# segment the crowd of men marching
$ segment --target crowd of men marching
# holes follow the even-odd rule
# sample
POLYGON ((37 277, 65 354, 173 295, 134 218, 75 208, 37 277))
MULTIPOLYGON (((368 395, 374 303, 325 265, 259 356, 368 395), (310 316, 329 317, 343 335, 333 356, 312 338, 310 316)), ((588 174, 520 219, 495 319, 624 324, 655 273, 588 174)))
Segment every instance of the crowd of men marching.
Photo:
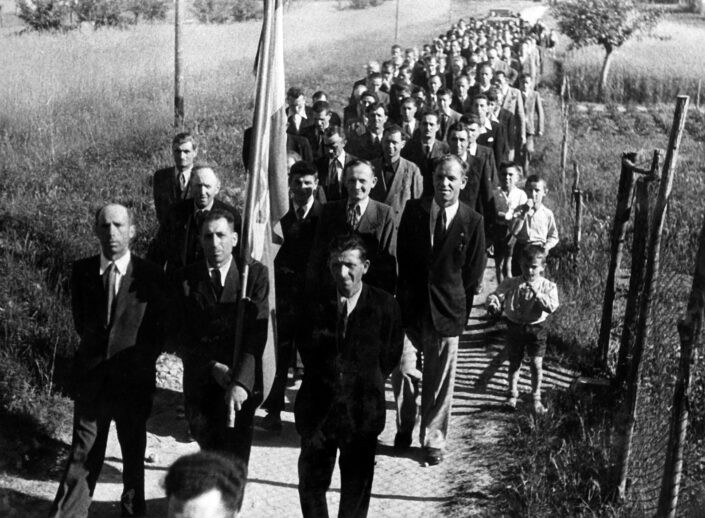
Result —
MULTIPOLYGON (((410 448, 417 419, 425 465, 443 462, 449 425, 459 339, 481 286, 488 252, 494 255, 500 286, 487 307, 492 315, 505 309, 513 336, 526 347, 533 360, 542 356, 541 322, 557 305, 555 285, 540 277, 546 253, 558 240, 553 214, 541 204, 546 185, 541 176, 528 174, 536 139, 543 134, 544 114, 538 87, 542 67, 540 47, 552 47, 556 36, 543 25, 514 17, 498 21, 463 19, 422 49, 393 46, 387 61, 367 63, 367 75, 355 83, 343 114, 334 112, 323 91, 314 93, 310 107, 305 92, 294 86, 287 91, 287 137, 290 209, 281 222, 285 240, 275 260, 278 341, 276 378, 268 400, 262 401, 262 355, 267 337, 269 287, 267 269, 256 261, 241 262, 238 244, 242 218, 236 208, 218 199, 220 177, 212 167, 197 164, 198 142, 190 133, 177 134, 172 143, 174 166, 157 171, 151 180, 159 229, 144 260, 131 253, 129 245, 136 232, 131 212, 121 204, 107 204, 96 213, 94 225, 102 254, 75 262, 72 277, 72 309, 80 343, 75 362, 76 388, 73 445, 50 516, 85 517, 102 466, 110 423, 114 419, 123 456, 122 517, 145 514, 144 463, 147 424, 155 385, 155 360, 166 346, 178 351, 184 362, 184 407, 190 433, 204 452, 180 459, 170 470, 165 481, 170 516, 237 516, 241 505, 257 409, 261 404, 268 411, 260 426, 274 432, 281 430, 288 375, 299 354, 304 376, 293 408, 302 445, 298 465, 301 510, 305 517, 328 517, 326 497, 338 452, 341 475, 340 517, 366 517, 373 479, 377 438, 385 426, 385 382, 391 374, 397 408, 395 449, 410 448), (235 328, 238 314, 246 325, 235 328)), ((532 361, 534 409, 540 412, 540 362, 532 361)), ((509 406, 517 405, 516 378, 524 349, 510 372, 509 406)), ((251 131, 244 132, 243 159, 247 166, 251 131)))

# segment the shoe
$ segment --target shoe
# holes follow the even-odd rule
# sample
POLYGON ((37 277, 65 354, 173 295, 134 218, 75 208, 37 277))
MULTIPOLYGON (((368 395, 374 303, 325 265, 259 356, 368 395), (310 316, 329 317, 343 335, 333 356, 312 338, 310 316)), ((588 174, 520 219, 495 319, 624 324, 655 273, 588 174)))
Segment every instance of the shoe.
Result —
POLYGON ((516 396, 510 395, 505 402, 505 406, 509 408, 510 409, 515 410, 517 405, 518 399, 516 396))
POLYGON ((261 425, 262 428, 268 431, 275 432, 281 431, 283 427, 281 418, 279 412, 268 413, 262 420, 261 425))
POLYGON ((539 415, 543 415, 547 413, 547 408, 544 406, 540 400, 534 400, 534 404, 533 407, 535 414, 539 415))
POLYGON ((144 499, 139 500, 136 496, 136 491, 133 489, 125 491, 122 495, 120 504, 121 508, 121 517, 144 517, 146 513, 146 507, 144 499))
POLYGON ((427 466, 434 466, 440 464, 443 460, 443 452, 440 448, 436 448, 427 447, 425 450, 425 457, 424 461, 427 466))
POLYGON ((408 434, 397 432, 394 439, 394 449, 407 449, 411 446, 412 440, 412 435, 408 434))

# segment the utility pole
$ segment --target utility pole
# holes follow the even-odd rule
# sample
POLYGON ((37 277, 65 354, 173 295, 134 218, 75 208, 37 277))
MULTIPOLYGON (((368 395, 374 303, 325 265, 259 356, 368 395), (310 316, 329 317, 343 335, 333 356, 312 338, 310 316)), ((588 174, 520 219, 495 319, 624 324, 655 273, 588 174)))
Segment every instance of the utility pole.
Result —
POLYGON ((400 0, 396 1, 395 32, 395 43, 398 43, 399 37, 399 18, 400 4, 400 0))
POLYGON ((182 55, 182 43, 183 37, 182 33, 183 13, 183 0, 175 0, 175 68, 174 115, 174 127, 178 130, 183 126, 184 116, 183 76, 182 55))

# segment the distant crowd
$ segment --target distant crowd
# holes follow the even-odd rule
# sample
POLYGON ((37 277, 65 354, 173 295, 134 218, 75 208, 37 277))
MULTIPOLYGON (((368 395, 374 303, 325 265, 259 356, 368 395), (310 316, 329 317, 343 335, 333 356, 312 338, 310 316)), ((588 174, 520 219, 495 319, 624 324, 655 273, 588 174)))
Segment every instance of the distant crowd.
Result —
MULTIPOLYGON (((238 210, 218 198, 221 178, 211 166, 197 163, 198 143, 193 134, 179 133, 172 141, 174 164, 158 171, 151 177, 158 229, 145 260, 130 253, 135 230, 132 214, 123 205, 109 204, 97 211, 94 224, 102 254, 75 262, 72 277, 72 307, 80 344, 75 360, 76 400, 72 450, 50 516, 86 516, 103 461, 110 422, 114 419, 123 456, 122 516, 145 516, 144 457, 158 353, 168 347, 177 350, 184 361, 184 406, 190 434, 204 452, 180 459, 170 469, 165 481, 170 517, 230 517, 239 516, 255 424, 272 433, 281 432, 290 369, 303 378, 294 405, 296 428, 302 440, 298 468, 301 511, 305 518, 329 516, 326 498, 338 453, 341 478, 339 517, 367 517, 374 473, 377 438, 385 426, 385 382, 391 375, 396 407, 395 449, 411 448, 416 427, 426 467, 444 462, 455 380, 458 345, 477 294, 481 291, 488 257, 493 257, 498 286, 487 300, 488 316, 506 319, 509 365, 507 408, 516 408, 521 400, 517 382, 525 352, 531 358, 532 412, 546 412, 541 396, 542 360, 546 346, 545 320, 558 306, 556 285, 543 277, 547 252, 559 242, 554 215, 542 202, 548 185, 541 175, 530 171, 535 146, 545 127, 540 92, 542 49, 555 45, 555 33, 515 16, 500 19, 463 19, 422 49, 393 46, 388 60, 367 62, 367 75, 354 83, 342 115, 333 110, 324 91, 313 93, 311 106, 301 87, 287 90, 287 138, 290 209, 281 221, 284 242, 275 259, 277 350, 276 375, 269 397, 263 402, 263 371, 270 367, 263 358, 270 315, 268 270, 262 263, 240 257, 239 241, 242 219, 238 210), (254 411, 262 404, 268 414, 257 422, 254 411)), ((243 161, 248 167, 252 128, 244 132, 243 161)))

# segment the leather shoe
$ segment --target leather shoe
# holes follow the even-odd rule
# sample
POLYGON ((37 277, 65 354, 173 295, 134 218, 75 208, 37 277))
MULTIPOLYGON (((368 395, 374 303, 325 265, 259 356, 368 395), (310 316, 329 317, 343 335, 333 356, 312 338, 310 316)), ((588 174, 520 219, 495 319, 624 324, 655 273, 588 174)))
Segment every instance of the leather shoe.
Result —
POLYGON ((146 505, 143 497, 141 498, 137 497, 136 492, 133 488, 124 492, 121 497, 121 517, 144 517, 146 513, 146 505))
POLYGON ((283 426, 281 418, 279 412, 269 413, 262 419, 261 426, 265 430, 273 432, 277 432, 281 431, 283 426))
POLYGON ((429 466, 434 466, 440 464, 443 460, 443 452, 441 449, 428 447, 429 448, 425 448, 425 463, 429 466))
POLYGON ((394 449, 407 449, 411 446, 412 440, 412 435, 408 434, 397 432, 394 439, 394 449))

